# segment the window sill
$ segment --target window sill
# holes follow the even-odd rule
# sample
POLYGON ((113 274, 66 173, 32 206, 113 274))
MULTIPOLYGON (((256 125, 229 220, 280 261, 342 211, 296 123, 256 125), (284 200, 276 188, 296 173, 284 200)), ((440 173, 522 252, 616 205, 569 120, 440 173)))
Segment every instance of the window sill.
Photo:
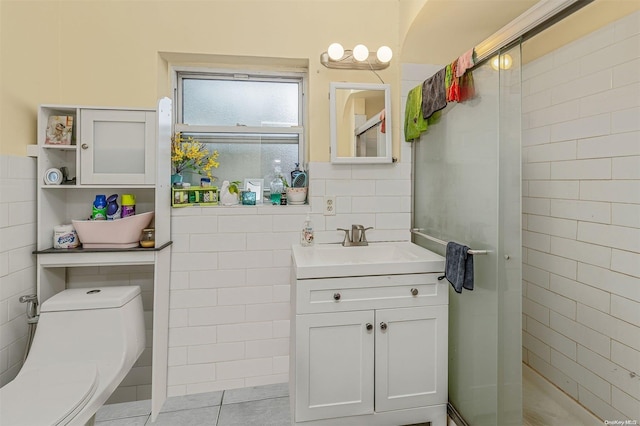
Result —
POLYGON ((172 208, 172 215, 197 215, 199 211, 206 210, 206 214, 217 214, 226 215, 237 214, 241 215, 264 214, 301 214, 310 213, 311 209, 309 204, 295 205, 273 205, 269 203, 262 203, 254 205, 243 205, 239 204, 230 206, 216 205, 209 206, 203 205, 194 205, 172 208))

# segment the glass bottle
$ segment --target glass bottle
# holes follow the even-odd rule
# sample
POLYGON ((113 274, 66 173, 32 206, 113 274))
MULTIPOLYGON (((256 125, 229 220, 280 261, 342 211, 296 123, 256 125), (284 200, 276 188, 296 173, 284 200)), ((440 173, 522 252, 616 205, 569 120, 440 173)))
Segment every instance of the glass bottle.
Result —
POLYGON ((140 238, 140 243, 141 247, 146 248, 150 248, 155 247, 155 229, 153 228, 146 228, 142 230, 140 238))
POLYGON ((284 186, 282 180, 280 176, 276 174, 274 178, 270 183, 271 199, 271 203, 274 205, 279 205, 281 202, 281 195, 284 191, 284 186))
POLYGON ((284 191, 284 186, 282 178, 281 160, 276 158, 273 162, 273 171, 272 175, 273 177, 270 183, 270 197, 272 205, 280 205, 281 201, 281 195, 284 191))

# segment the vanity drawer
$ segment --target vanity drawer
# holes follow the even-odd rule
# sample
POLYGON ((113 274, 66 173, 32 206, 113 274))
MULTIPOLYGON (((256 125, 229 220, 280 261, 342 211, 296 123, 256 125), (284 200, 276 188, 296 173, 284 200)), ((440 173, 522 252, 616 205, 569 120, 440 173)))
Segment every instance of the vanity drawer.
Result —
POLYGON ((390 308, 439 305, 448 304, 448 280, 437 281, 437 277, 442 274, 413 274, 317 279, 310 279, 296 280, 296 314, 390 308))

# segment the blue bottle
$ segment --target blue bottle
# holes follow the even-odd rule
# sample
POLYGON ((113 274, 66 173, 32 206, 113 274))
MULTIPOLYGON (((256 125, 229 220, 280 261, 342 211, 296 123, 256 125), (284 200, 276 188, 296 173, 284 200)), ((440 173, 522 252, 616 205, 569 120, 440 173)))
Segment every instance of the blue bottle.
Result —
POLYGON ((118 194, 113 194, 107 198, 106 215, 107 220, 121 219, 121 209, 117 202, 118 194))
POLYGON ((96 195, 93 205, 92 214, 91 218, 94 220, 106 220, 106 213, 107 201, 105 195, 96 195))

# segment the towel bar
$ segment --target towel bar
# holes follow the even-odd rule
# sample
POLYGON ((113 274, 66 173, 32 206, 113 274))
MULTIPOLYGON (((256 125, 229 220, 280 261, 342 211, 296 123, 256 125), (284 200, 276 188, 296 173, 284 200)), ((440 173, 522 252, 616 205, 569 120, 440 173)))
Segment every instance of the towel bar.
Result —
MULTIPOLYGON (((419 228, 414 228, 410 230, 411 232, 412 233, 430 240, 442 245, 446 246, 447 242, 443 240, 438 239, 429 235, 419 232, 423 229, 419 228)), ((476 255, 485 255, 489 252, 486 250, 474 250, 470 249, 466 252, 469 254, 476 255)))

